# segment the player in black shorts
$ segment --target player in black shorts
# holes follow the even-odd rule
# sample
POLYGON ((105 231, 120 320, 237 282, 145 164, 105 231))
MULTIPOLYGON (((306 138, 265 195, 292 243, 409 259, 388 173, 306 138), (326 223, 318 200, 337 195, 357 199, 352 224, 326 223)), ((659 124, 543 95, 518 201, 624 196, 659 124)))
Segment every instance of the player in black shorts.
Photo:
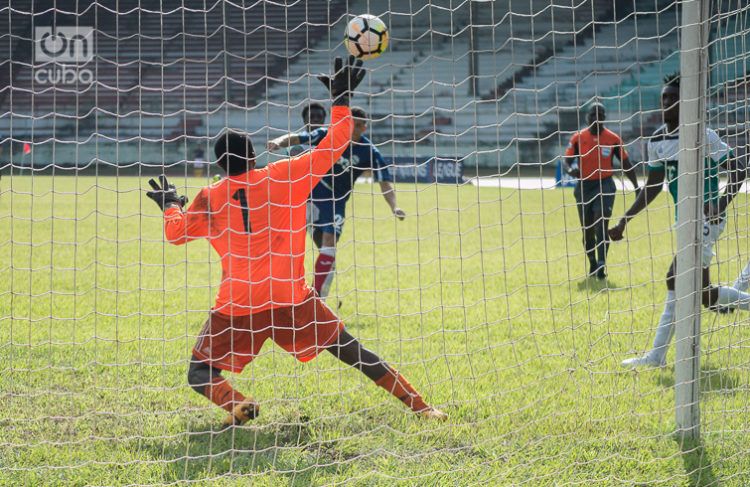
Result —
POLYGON ((637 191, 638 183, 635 172, 621 139, 616 133, 604 127, 603 123, 606 117, 604 108, 601 104, 593 103, 587 111, 587 127, 573 134, 566 150, 565 157, 568 174, 578 179, 574 193, 584 236, 583 240, 585 251, 589 261, 589 275, 602 279, 606 279, 606 260, 608 248, 608 221, 611 216, 616 191, 616 187, 612 177, 614 171, 613 158, 619 158, 626 175, 637 191))

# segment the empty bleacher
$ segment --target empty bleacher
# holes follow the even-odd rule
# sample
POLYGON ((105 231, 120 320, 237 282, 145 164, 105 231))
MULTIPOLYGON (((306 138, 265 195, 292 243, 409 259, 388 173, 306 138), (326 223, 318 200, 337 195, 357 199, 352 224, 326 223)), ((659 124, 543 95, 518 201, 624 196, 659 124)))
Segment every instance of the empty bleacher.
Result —
MULTIPOLYGON (((250 131, 260 148, 266 139, 302 128, 301 108, 312 99, 328 103, 328 93, 313 75, 330 69, 334 55, 346 55, 342 43, 344 27, 352 15, 368 12, 380 16, 390 28, 391 44, 385 56, 367 62, 368 75, 354 101, 372 116, 370 134, 391 154, 473 156, 480 164, 537 163, 554 159, 570 133, 580 125, 579 108, 595 98, 606 104, 610 120, 623 133, 637 138, 657 122, 658 95, 663 75, 678 68, 678 7, 669 0, 636 0, 630 3, 607 0, 510 0, 489 2, 361 0, 250 2, 162 0, 153 4, 136 0, 99 0, 91 3, 57 0, 57 12, 42 10, 32 0, 15 0, 0 7, 0 137, 33 142, 40 159, 74 164, 101 156, 99 145, 117 144, 117 156, 108 156, 112 164, 149 160, 169 163, 187 158, 191 146, 204 143, 228 126, 250 131), (95 27, 96 47, 94 59, 76 68, 92 70, 94 83, 73 85, 40 84, 33 78, 38 69, 58 67, 53 63, 39 63, 33 57, 32 25, 78 25, 95 27)), ((712 76, 719 85, 738 77, 746 56, 735 43, 721 48, 735 61, 733 70, 714 68, 712 76)), ((722 29, 739 28, 725 19, 722 29)))

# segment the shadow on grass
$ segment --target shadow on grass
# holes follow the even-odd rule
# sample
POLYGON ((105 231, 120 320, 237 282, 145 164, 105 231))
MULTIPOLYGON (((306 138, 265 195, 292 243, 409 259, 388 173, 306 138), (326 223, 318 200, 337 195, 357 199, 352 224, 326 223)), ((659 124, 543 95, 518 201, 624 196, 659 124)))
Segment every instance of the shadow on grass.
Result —
POLYGON ((681 450, 681 454, 686 474, 688 478, 688 485, 691 487, 701 487, 718 486, 719 482, 714 473, 712 467, 712 462, 706 451, 702 441, 683 438, 678 434, 673 438, 678 444, 681 450))
POLYGON ((608 278, 606 279, 599 279, 595 277, 587 277, 577 283, 577 287, 579 291, 585 291, 587 290, 595 292, 604 290, 613 291, 620 289, 619 286, 608 278))
MULTIPOLYGON (((727 394, 734 394, 736 389, 741 387, 740 379, 734 372, 723 369, 705 368, 701 368, 701 392, 713 392, 727 394)), ((674 387, 674 367, 670 368, 660 373, 657 379, 659 385, 666 388, 674 387)))
POLYGON ((284 479, 290 485, 313 485, 316 473, 335 473, 350 456, 337 449, 335 443, 318 440, 307 417, 286 423, 260 424, 256 423, 241 427, 221 429, 214 423, 190 423, 185 433, 171 438, 159 438, 141 443, 141 449, 164 463, 164 480, 171 482, 208 479, 224 475, 237 475, 272 474, 284 479))

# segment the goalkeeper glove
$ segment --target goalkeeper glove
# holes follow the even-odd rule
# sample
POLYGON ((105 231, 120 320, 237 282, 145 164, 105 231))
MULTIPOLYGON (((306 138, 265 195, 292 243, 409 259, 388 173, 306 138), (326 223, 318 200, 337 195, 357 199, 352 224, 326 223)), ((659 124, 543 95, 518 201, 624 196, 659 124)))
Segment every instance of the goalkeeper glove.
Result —
POLYGON ((355 60, 354 56, 350 56, 345 67, 341 57, 336 57, 334 64, 334 74, 332 78, 324 75, 319 75, 318 79, 327 87, 331 94, 334 106, 341 105, 348 106, 353 92, 363 79, 366 73, 364 69, 362 60, 355 60))
POLYGON ((163 212, 167 208, 173 205, 177 205, 181 208, 187 204, 188 200, 187 196, 178 195, 174 184, 169 183, 165 175, 160 175, 161 187, 159 185, 154 179, 149 179, 149 184, 154 191, 147 191, 147 196, 155 202, 163 212))

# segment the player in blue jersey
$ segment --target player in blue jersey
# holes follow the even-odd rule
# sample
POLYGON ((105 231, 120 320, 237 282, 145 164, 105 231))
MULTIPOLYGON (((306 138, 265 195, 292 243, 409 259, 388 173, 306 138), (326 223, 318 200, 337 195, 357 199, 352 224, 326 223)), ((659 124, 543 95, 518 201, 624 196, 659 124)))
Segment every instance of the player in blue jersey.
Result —
MULTIPOLYGON (((313 131, 324 126, 327 115, 326 109, 321 103, 315 102, 311 102, 304 107, 301 114, 305 129, 301 134, 308 134, 313 131)), ((290 134, 272 140, 267 143, 267 147, 270 152, 285 147, 289 147, 289 156, 293 157, 311 148, 309 144, 302 144, 297 134, 290 134)))
MULTIPOLYGON (((323 299, 328 295, 335 268, 336 245, 343 229, 346 204, 351 195, 354 183, 364 172, 371 171, 374 179, 380 183, 381 191, 394 216, 401 220, 405 219, 406 213, 398 207, 392 177, 380 152, 364 134, 367 128, 367 113, 361 108, 355 106, 352 110, 354 122, 351 144, 329 172, 313 189, 308 205, 308 224, 319 253, 315 266, 314 288, 323 299)), ((327 128, 323 127, 312 131, 285 135, 273 140, 269 145, 269 150, 287 147, 295 143, 317 145, 327 133, 327 128)))

